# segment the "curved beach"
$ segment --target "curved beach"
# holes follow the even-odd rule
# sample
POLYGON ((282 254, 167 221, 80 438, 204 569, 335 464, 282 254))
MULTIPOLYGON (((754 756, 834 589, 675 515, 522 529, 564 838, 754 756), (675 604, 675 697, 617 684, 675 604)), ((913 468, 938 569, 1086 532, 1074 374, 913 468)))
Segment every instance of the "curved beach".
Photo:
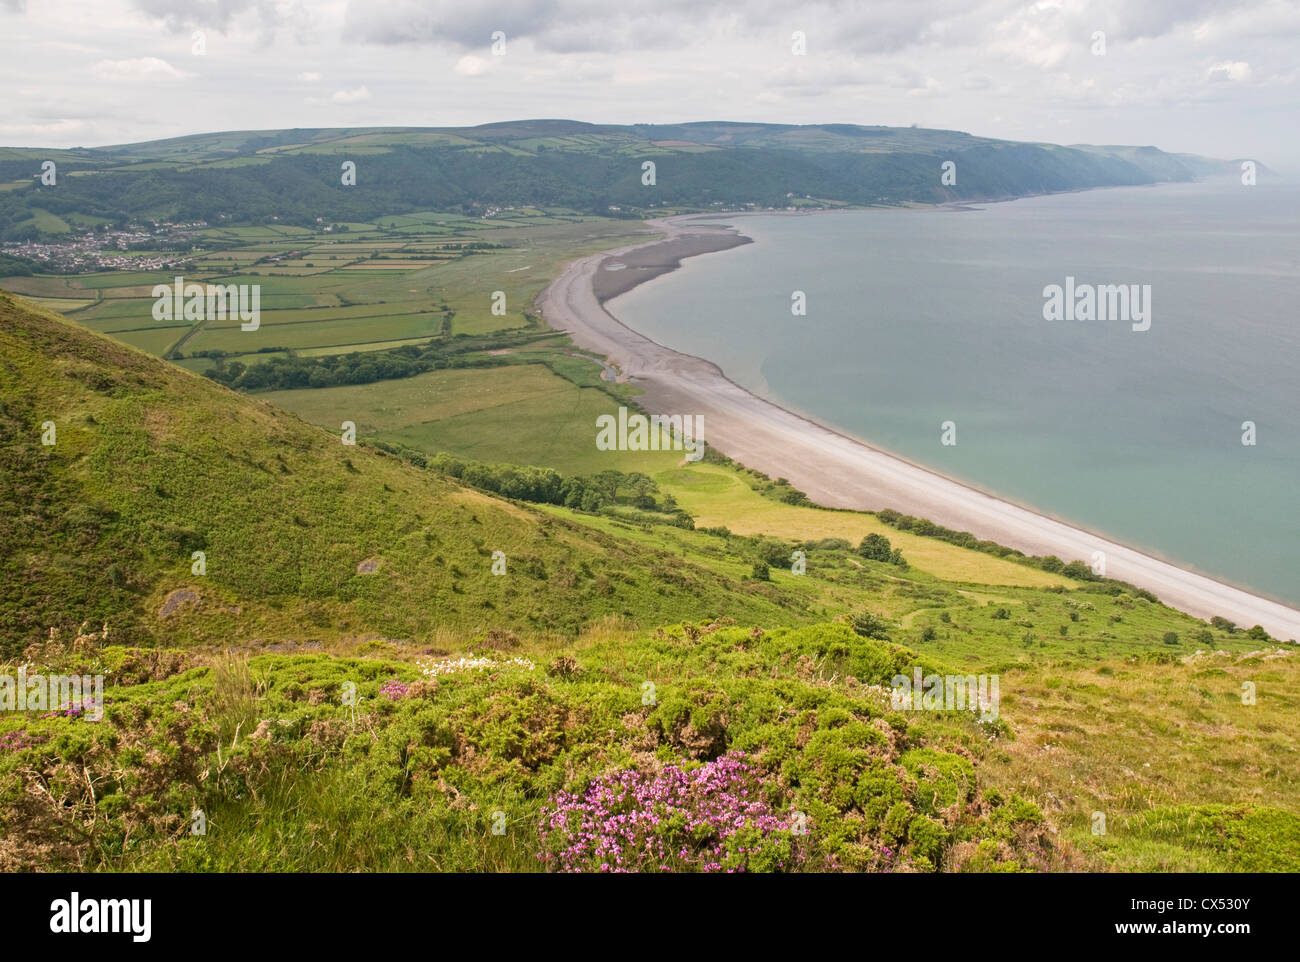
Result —
POLYGON ((1107 575, 1152 591, 1166 604, 1202 618, 1220 615, 1244 627, 1261 624, 1274 638, 1300 640, 1300 610, 1223 583, 972 488, 835 431, 756 396, 731 381, 712 362, 671 350, 628 328, 604 308, 604 301, 640 282, 672 269, 683 257, 723 250, 748 241, 733 230, 693 223, 690 216, 647 221, 663 237, 576 260, 538 296, 537 304, 550 326, 568 332, 577 346, 601 355, 646 392, 640 402, 650 413, 704 415, 704 440, 749 467, 789 481, 820 505, 865 510, 890 508, 1034 554, 1089 561, 1098 550, 1105 554, 1107 575), (616 263, 625 265, 618 271, 601 270, 616 263))

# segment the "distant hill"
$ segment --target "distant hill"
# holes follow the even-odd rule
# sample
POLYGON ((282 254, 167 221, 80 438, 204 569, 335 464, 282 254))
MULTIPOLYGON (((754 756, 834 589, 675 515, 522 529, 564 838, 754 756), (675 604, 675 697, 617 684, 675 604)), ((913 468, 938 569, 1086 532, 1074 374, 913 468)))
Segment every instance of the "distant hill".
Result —
POLYGON ((324 128, 212 133, 90 149, 0 148, 0 214, 0 240, 25 240, 54 235, 71 224, 149 219, 232 223, 354 221, 418 210, 480 211, 489 206, 533 205, 636 218, 656 210, 835 205, 889 205, 997 199, 1085 188, 1184 181, 1230 169, 1236 163, 1166 153, 1154 147, 1066 146, 1004 141, 949 130, 832 124, 804 126, 723 122, 618 126, 559 120, 527 120, 465 128, 324 128), (54 159, 61 177, 53 188, 39 186, 40 163, 54 159), (358 163, 357 185, 344 189, 339 179, 343 159, 358 163), (657 164, 655 186, 642 185, 642 162, 657 164), (956 184, 941 184, 941 164, 956 164, 956 184))

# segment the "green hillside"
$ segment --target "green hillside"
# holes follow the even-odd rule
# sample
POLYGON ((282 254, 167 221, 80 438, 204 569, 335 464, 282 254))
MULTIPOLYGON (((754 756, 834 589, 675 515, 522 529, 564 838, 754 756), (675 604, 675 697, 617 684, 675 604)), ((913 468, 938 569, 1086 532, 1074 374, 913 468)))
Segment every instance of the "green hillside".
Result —
POLYGON ((751 585, 541 514, 534 509, 486 497, 372 448, 343 446, 339 433, 331 434, 57 317, 22 308, 6 294, 0 297, 0 443, 4 461, 0 534, 0 654, 14 655, 55 628, 67 635, 84 622, 109 625, 111 638, 132 644, 236 643, 270 636, 304 641, 371 634, 426 641, 439 631, 472 634, 493 628, 571 634, 608 614, 652 623, 725 614, 751 622, 789 613, 811 618, 807 603, 773 585, 751 585), (507 577, 490 574, 495 550, 506 555, 507 577), (196 550, 206 554, 206 574, 191 573, 196 550), (53 421, 56 444, 42 445, 44 423, 53 421), (671 567, 670 583, 658 576, 671 567))
POLYGON ((1208 627, 1116 583, 1081 583, 891 527, 870 516, 782 502, 778 486, 724 463, 668 467, 641 481, 635 505, 618 498, 598 510, 504 500, 482 489, 543 484, 547 474, 340 442, 338 435, 0 293, 0 673, 104 675, 103 721, 38 705, 0 715, 0 870, 1019 871, 1123 870, 1294 871, 1300 868, 1300 748, 1293 724, 1300 668, 1292 650, 1226 626, 1208 627), (904 711, 890 699, 891 678, 916 672, 1001 678, 997 717, 959 708, 904 711), (709 527, 694 531, 651 503, 671 491, 709 527), (846 536, 893 536, 902 558, 846 536), (805 575, 783 569, 794 548, 807 553, 805 575), (492 551, 506 552, 507 575, 491 574, 492 551), (191 573, 192 552, 206 552, 206 574, 191 573))

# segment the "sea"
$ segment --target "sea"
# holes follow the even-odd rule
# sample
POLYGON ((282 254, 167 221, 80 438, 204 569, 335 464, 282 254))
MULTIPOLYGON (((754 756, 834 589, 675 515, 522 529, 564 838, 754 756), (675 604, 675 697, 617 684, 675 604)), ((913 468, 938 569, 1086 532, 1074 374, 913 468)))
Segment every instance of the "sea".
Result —
POLYGON ((769 400, 945 475, 1190 568, 1287 603, 1300 602, 1300 186, 1267 181, 1247 187, 1235 179, 1058 194, 954 209, 889 209, 720 216, 756 243, 700 257, 609 302, 607 308, 632 328, 671 348, 716 362, 732 380, 769 400), (1118 297, 1105 318, 1085 309, 1047 318, 1052 286, 1081 299, 1084 288, 1123 285, 1139 298, 1123 316, 1118 297))

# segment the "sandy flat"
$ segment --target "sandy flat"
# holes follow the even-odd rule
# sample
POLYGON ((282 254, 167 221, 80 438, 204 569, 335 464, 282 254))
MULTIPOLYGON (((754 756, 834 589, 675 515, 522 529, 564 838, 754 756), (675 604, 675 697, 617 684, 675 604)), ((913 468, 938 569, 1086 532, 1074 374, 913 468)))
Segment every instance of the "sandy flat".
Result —
POLYGON ((1300 640, 1300 611, 1183 568, 967 486, 813 422, 754 395, 727 379, 720 368, 708 361, 671 350, 631 330, 605 309, 602 301, 631 287, 605 278, 604 267, 628 263, 661 264, 665 270, 682 257, 735 244, 700 238, 718 231, 692 224, 688 217, 648 221, 664 238, 575 260, 538 298, 537 305, 552 328, 568 331, 577 346, 602 355, 646 392, 640 403, 651 413, 704 415, 704 441, 744 464, 774 477, 784 477, 821 505, 864 510, 890 508, 1033 554, 1092 563, 1095 551, 1105 554, 1106 574, 1154 592, 1164 603, 1205 619, 1218 614, 1244 627, 1260 624, 1275 638, 1300 640), (655 247, 652 259, 636 258, 635 251, 655 247))

